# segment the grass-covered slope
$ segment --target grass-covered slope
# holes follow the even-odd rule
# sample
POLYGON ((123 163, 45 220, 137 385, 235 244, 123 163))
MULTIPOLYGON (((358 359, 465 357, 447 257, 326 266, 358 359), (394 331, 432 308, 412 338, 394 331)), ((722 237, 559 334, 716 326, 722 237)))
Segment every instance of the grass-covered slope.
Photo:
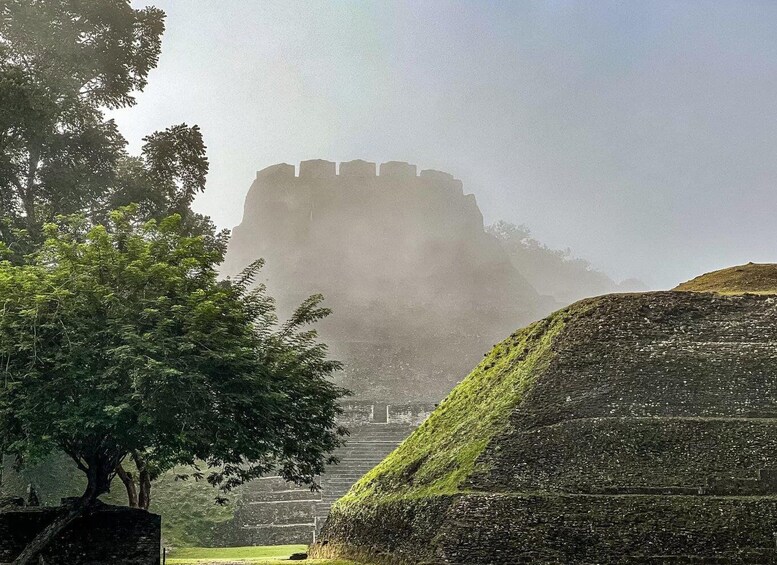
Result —
POLYGON ((673 290, 691 292, 706 292, 727 295, 752 294, 777 294, 777 264, 763 264, 750 263, 738 266, 707 273, 679 285, 673 290))
POLYGON ((425 423, 380 464, 362 478, 335 506, 342 509, 367 498, 371 504, 403 498, 410 498, 455 494, 464 490, 463 484, 476 470, 476 461, 492 439, 509 425, 509 414, 520 401, 523 395, 548 364, 553 355, 552 343, 568 320, 587 307, 589 300, 560 311, 515 333, 495 347, 475 370, 451 392, 425 423))

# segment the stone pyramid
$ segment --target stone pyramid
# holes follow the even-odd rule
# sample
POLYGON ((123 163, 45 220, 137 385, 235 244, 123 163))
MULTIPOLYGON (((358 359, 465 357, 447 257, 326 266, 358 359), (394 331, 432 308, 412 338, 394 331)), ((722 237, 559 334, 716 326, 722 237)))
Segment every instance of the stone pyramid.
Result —
POLYGON ((700 277, 674 291, 603 296, 579 302, 519 331, 495 347, 418 430, 336 504, 312 552, 313 556, 348 557, 381 564, 654 563, 777 563, 777 295, 777 267, 749 265, 700 277), (748 279, 760 281, 751 294, 748 279))

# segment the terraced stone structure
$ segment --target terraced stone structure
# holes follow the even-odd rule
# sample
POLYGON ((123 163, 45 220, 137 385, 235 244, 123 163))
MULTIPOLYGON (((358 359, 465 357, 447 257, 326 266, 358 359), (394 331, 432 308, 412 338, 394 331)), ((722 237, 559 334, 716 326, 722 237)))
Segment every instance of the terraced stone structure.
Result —
POLYGON ((582 301, 518 332, 499 344, 414 434, 336 504, 312 553, 318 557, 349 557, 382 564, 651 563, 776 563, 777 519, 777 297, 759 287, 759 294, 663 292, 606 296, 582 301))
MULTIPOLYGON (((408 407, 439 402, 505 333, 553 309, 554 300, 539 295, 516 269, 496 239, 486 233, 474 195, 465 193, 461 181, 446 173, 395 161, 378 164, 359 160, 339 163, 314 159, 295 165, 277 163, 258 172, 246 198, 242 223, 234 229, 223 271, 233 275, 258 258, 267 260, 260 278, 276 301, 281 317, 285 317, 310 294, 321 293, 334 313, 316 326, 332 357, 344 362, 344 370, 336 374, 336 383, 352 391, 351 399, 366 406, 408 407)), ((222 529, 228 544, 308 543, 326 515, 332 501, 342 496, 353 483, 409 435, 424 417, 405 418, 396 412, 371 421, 355 419, 350 408, 342 423, 352 429, 349 445, 338 454, 342 461, 321 477, 322 496, 290 487, 274 477, 248 486, 234 519, 222 529)))
POLYGON ((402 442, 434 409, 433 404, 380 405, 357 401, 345 403, 341 422, 349 428, 350 434, 346 445, 335 452, 340 464, 327 467, 326 472, 318 478, 322 490, 315 492, 286 482, 278 477, 267 477, 255 480, 241 488, 234 518, 220 526, 216 538, 220 544, 229 546, 274 545, 309 543, 313 541, 317 532, 324 523, 333 503, 345 494, 358 479, 378 464, 402 442))

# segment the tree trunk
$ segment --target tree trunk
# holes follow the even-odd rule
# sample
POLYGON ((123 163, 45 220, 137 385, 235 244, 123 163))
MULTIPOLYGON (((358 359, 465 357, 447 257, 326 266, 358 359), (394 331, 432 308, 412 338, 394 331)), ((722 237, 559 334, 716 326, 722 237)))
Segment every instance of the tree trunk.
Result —
POLYGON ((28 565, 34 563, 39 553, 43 551, 57 536, 73 522, 84 514, 93 506, 96 499, 90 500, 88 498, 82 497, 65 512, 40 532, 25 548, 19 556, 13 561, 12 565, 28 565))
POLYGON ((116 468, 117 475, 124 485, 127 492, 128 502, 129 507, 134 508, 138 508, 138 494, 133 475, 124 470, 120 463, 116 468))
POLYGON ((151 481, 149 471, 144 471, 140 473, 140 491, 138 499, 138 507, 148 511, 151 500, 151 481))
POLYGON ((100 462, 89 466, 87 471, 88 483, 85 493, 78 499, 66 507, 64 512, 50 524, 40 532, 34 538, 16 558, 11 565, 30 565, 36 561, 40 553, 47 548, 52 541, 77 519, 93 510, 100 495, 109 491, 110 482, 109 478, 115 467, 100 462))
POLYGON ((150 505, 151 489, 151 477, 147 463, 139 453, 133 452, 132 456, 138 469, 139 477, 138 507, 145 510, 148 510, 150 505))

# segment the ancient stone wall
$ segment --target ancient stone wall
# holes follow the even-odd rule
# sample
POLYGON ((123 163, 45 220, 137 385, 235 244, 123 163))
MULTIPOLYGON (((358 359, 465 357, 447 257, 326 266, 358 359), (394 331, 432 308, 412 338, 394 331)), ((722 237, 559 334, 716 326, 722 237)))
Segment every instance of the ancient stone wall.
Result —
MULTIPOLYGON (((718 483, 724 478, 743 481, 740 490, 743 495, 746 484, 752 486, 751 494, 762 494, 768 482, 758 482, 759 471, 777 468, 777 453, 775 449, 776 421, 752 419, 657 418, 597 418, 569 421, 524 432, 516 432, 502 438, 498 448, 510 454, 509 459, 487 449, 481 460, 490 467, 490 472, 471 479, 470 486, 482 490, 508 490, 521 492, 541 490, 583 493, 649 493, 678 492, 703 493, 708 485, 718 483), (742 449, 743 438, 747 438, 747 449, 742 449)), ((777 496, 777 488, 769 494, 777 496)))
MULTIPOLYGON (((79 519, 63 532, 42 555, 46 563, 61 565, 104 565, 108 564, 137 565, 156 565, 160 564, 161 520, 159 516, 141 510, 110 506, 105 506, 92 515, 79 519)), ((56 518, 59 508, 10 508, 0 511, 0 563, 10 563, 38 533, 56 518)))
POLYGON ((615 487, 703 487, 708 479, 727 476, 751 480, 761 468, 777 467, 775 440, 777 409, 777 299, 770 297, 726 297, 668 292, 602 298, 565 333, 556 356, 512 414, 508 434, 496 439, 481 457, 490 472, 471 480, 474 488, 518 490, 543 489, 588 492, 615 487))
POLYGON ((260 256, 267 261, 260 278, 276 301, 282 318, 311 294, 322 293, 333 314, 316 326, 323 341, 329 346, 331 356, 345 363, 335 381, 351 391, 343 423, 352 430, 348 445, 337 453, 341 461, 321 477, 322 493, 317 495, 291 488, 276 479, 260 480, 248 488, 234 520, 224 528, 233 534, 231 543, 307 542, 326 516, 333 501, 398 445, 502 335, 550 309, 515 269, 499 243, 484 231, 483 218, 473 195, 464 193, 462 182, 445 172, 418 169, 416 165, 395 161, 379 164, 359 160, 337 164, 313 159, 298 165, 278 164, 259 171, 246 199, 242 223, 234 229, 223 272, 233 275, 260 256))
POLYGON ((605 563, 674 564, 764 564, 777 562, 774 526, 777 521, 777 498, 751 499, 735 497, 718 498, 691 496, 543 496, 496 494, 456 496, 414 501, 404 500, 360 509, 358 524, 351 519, 337 520, 337 509, 331 524, 327 524, 322 541, 314 550, 315 557, 347 557, 377 564, 403 565, 434 564, 466 565, 489 564, 601 564, 605 563))

